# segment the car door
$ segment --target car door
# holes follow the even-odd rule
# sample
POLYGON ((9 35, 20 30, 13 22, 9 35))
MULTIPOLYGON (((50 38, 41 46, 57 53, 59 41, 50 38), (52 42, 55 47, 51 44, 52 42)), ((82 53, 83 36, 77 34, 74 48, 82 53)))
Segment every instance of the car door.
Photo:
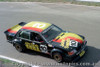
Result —
MULTIPOLYGON (((33 32, 32 31, 31 36, 32 43, 38 45, 40 52, 47 53, 48 53, 48 48, 47 44, 40 34, 36 33, 37 32, 33 32)), ((37 48, 37 47, 36 46, 36 48, 37 48)))
POLYGON ((23 30, 19 33, 19 37, 21 41, 26 47, 28 49, 40 52, 47 53, 48 53, 48 47, 44 40, 38 33, 32 32, 28 30, 23 30))
POLYGON ((31 36, 31 31, 27 30, 21 30, 18 36, 18 39, 24 44, 26 48, 32 50, 36 51, 40 51, 39 46, 39 44, 32 41, 31 36))

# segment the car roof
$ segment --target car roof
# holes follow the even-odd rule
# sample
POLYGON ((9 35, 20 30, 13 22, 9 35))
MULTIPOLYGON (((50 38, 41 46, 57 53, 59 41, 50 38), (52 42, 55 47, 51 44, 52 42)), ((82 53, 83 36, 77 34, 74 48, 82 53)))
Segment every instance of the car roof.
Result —
POLYGON ((46 29, 50 26, 52 25, 52 24, 44 22, 35 21, 31 21, 33 22, 30 22, 23 26, 22 29, 32 30, 33 31, 41 32, 46 29))

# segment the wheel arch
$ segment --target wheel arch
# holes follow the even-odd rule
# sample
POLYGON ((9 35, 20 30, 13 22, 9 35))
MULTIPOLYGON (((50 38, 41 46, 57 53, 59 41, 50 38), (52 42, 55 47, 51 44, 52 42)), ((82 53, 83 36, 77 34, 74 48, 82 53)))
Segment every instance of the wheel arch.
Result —
POLYGON ((63 51, 62 51, 58 49, 53 49, 51 52, 51 56, 53 59, 53 55, 55 52, 62 53, 60 54, 64 55, 63 51))
POLYGON ((13 42, 13 46, 15 46, 15 44, 18 44, 22 45, 21 41, 17 40, 19 39, 14 39, 13 42))

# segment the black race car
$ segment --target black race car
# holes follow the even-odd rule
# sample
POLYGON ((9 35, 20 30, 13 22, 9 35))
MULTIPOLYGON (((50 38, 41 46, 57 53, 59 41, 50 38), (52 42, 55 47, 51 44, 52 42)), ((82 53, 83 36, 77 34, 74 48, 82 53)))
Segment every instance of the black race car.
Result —
POLYGON ((19 23, 19 24, 9 29, 4 32, 6 35, 6 39, 7 37, 8 42, 12 43, 15 48, 20 52, 22 52, 28 49, 48 54, 58 62, 67 61, 76 61, 84 55, 86 51, 87 47, 86 48, 87 41, 86 41, 84 36, 70 32, 66 31, 64 31, 60 28, 57 26, 53 24, 43 22, 39 22, 34 21, 27 23, 23 22, 19 23))

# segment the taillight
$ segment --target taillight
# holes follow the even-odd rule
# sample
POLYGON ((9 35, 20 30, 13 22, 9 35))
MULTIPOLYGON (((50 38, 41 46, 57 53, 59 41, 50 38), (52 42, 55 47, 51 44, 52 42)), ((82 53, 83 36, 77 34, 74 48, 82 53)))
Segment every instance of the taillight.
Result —
POLYGON ((76 53, 78 51, 74 50, 71 50, 73 51, 68 52, 68 55, 72 55, 76 53))

